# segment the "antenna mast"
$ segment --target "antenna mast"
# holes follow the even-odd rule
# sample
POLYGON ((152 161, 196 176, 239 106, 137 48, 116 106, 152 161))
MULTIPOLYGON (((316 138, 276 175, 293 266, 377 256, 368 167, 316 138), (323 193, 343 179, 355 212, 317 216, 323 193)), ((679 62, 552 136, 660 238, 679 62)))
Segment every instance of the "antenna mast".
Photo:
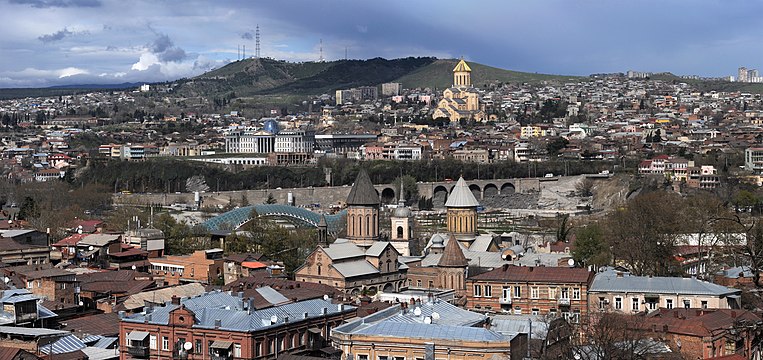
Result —
POLYGON ((319 58, 319 62, 324 62, 323 52, 322 39, 320 39, 319 54, 320 52, 319 58))
POLYGON ((256 58, 260 58, 260 34, 259 25, 257 25, 256 28, 256 34, 255 39, 256 37, 256 43, 255 56, 256 58))

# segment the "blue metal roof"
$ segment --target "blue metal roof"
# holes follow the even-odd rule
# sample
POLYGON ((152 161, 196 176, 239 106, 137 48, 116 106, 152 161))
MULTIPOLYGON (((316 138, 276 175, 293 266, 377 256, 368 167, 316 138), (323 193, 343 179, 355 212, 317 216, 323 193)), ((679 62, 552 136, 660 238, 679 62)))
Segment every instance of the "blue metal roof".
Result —
MULTIPOLYGON (((309 227, 317 227, 320 220, 321 214, 306 209, 288 205, 278 204, 259 204, 251 206, 241 207, 222 214, 206 221, 201 225, 209 230, 230 229, 236 229, 243 225, 251 219, 252 210, 255 210, 259 216, 277 216, 289 218, 299 225, 309 227)), ((331 215, 325 215, 329 233, 338 234, 344 225, 343 220, 347 211, 343 211, 339 213, 331 215)))
POLYGON ((39 352, 46 354, 50 354, 51 352, 55 355, 56 354, 61 354, 73 352, 84 348, 87 346, 80 339, 73 335, 68 335, 61 338, 50 344, 44 345, 39 347, 39 352))

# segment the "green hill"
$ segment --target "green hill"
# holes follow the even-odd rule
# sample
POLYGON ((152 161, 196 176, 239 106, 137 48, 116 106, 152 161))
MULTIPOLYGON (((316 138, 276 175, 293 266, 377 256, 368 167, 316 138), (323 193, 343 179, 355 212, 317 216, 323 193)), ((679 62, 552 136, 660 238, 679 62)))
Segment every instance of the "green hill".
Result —
MULTIPOLYGON (((327 62, 314 62, 294 63, 270 59, 248 59, 235 62, 183 82, 175 91, 183 96, 218 96, 235 93, 236 97, 245 97, 259 95, 315 95, 358 86, 374 86, 387 82, 401 82, 405 88, 422 88, 426 87, 442 89, 452 84, 452 70, 458 60, 452 59, 438 59, 431 57, 410 57, 390 60, 379 58, 364 60, 342 60, 327 62)), ((471 62, 473 84, 478 85, 494 82, 527 82, 534 83, 549 80, 565 81, 571 79, 584 79, 579 77, 527 73, 505 70, 471 62)))
MULTIPOLYGON (((571 80, 575 81, 585 79, 585 77, 554 75, 520 72, 497 68, 473 62, 467 62, 472 70, 472 83, 476 86, 481 86, 482 84, 498 82, 523 83, 538 83, 544 81, 566 81, 571 80)), ((396 82, 402 83, 404 88, 410 88, 425 87, 441 89, 451 86, 453 82, 452 70, 460 60, 454 59, 439 59, 428 65, 396 79, 396 82)))

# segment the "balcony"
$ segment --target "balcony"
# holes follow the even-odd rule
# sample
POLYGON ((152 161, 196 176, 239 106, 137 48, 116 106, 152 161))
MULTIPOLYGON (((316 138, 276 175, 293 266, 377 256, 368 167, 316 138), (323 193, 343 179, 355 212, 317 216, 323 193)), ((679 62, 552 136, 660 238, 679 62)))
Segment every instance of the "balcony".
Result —
POLYGON ((510 298, 505 298, 501 297, 503 298, 499 298, 499 304, 512 304, 512 299, 510 298))
POLYGON ((559 299, 558 300, 558 305, 563 306, 570 306, 570 299, 568 298, 561 298, 559 299))
POLYGON ((127 349, 128 354, 133 357, 138 358, 149 358, 149 348, 145 346, 128 346, 127 349))

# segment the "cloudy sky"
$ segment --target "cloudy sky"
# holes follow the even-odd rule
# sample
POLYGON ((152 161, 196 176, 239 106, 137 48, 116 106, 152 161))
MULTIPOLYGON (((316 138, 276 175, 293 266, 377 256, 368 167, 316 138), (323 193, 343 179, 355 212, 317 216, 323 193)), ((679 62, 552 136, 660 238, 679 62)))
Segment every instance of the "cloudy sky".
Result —
POLYGON ((38 87, 67 84, 161 81, 196 75, 237 59, 239 46, 246 45, 247 55, 253 55, 255 25, 261 26, 261 55, 295 62, 319 60, 319 43, 322 38, 325 59, 343 59, 346 48, 350 58, 422 56, 457 57, 503 68, 531 72, 584 75, 597 72, 658 71, 711 76, 733 75, 739 65, 763 69, 763 2, 728 0, 599 0, 476 1, 424 0, 359 1, 355 0, 280 0, 264 1, 238 0, 0 0, 0 87, 38 87))

